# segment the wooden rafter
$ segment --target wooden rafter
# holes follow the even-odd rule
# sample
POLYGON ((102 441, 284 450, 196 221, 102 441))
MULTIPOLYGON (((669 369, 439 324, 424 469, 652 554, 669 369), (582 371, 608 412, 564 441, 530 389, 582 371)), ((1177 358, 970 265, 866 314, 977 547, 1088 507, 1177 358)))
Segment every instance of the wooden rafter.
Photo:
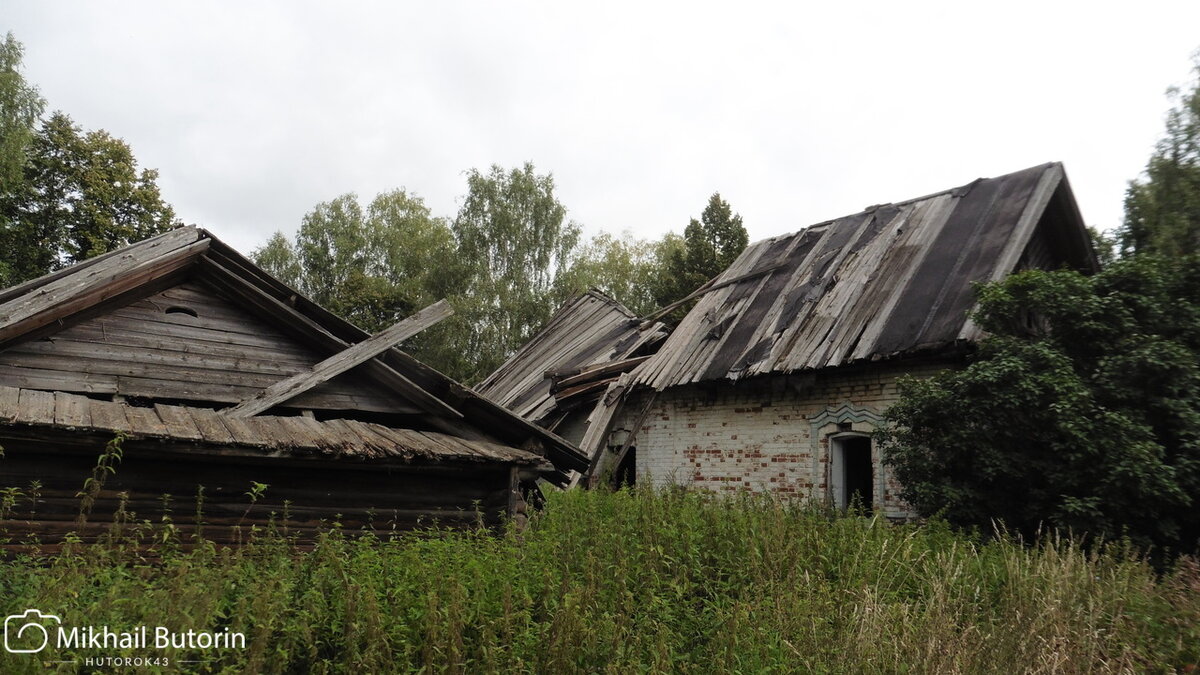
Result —
POLYGON ((251 417, 302 394, 344 372, 371 359, 452 314, 453 310, 444 299, 436 303, 361 342, 354 345, 314 365, 310 371, 297 374, 274 384, 231 408, 221 411, 228 417, 251 417))

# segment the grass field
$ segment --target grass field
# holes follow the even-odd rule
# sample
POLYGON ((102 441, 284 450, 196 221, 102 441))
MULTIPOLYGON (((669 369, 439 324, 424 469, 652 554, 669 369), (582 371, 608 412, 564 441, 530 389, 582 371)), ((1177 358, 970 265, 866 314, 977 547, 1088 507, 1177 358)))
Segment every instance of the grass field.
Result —
POLYGON ((170 672, 699 672, 1004 672, 1192 672, 1200 658, 1200 564, 1187 558, 1161 574, 1117 545, 1089 555, 1068 542, 1049 540, 1030 548, 1003 539, 986 541, 958 534, 939 524, 894 526, 868 517, 834 517, 817 509, 766 498, 716 499, 692 492, 642 491, 554 493, 524 533, 434 531, 385 541, 347 536, 333 526, 312 552, 299 552, 277 533, 259 533, 237 551, 202 545, 185 554, 169 536, 155 548, 156 562, 141 560, 131 540, 79 547, 48 560, 18 559, 0 563, 0 608, 6 616, 33 607, 60 617, 64 626, 107 626, 115 632, 141 625, 171 629, 244 632, 245 648, 47 649, 38 654, 0 654, 0 672, 43 672, 46 664, 65 670, 92 670, 84 659, 111 656, 168 658, 140 669, 170 672))

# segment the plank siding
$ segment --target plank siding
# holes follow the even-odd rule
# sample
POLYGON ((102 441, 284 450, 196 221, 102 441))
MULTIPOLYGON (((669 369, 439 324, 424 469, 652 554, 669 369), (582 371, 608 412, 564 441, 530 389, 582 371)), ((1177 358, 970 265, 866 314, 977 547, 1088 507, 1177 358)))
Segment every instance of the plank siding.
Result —
MULTIPOLYGON (((39 389, 228 404, 237 403, 282 380, 308 371, 324 358, 315 350, 296 341, 198 282, 192 280, 37 340, 17 344, 0 352, 0 383, 39 389), (178 307, 194 310, 199 316, 165 310, 178 307)), ((321 410, 352 410, 414 414, 418 409, 397 396, 350 373, 313 388, 289 402, 292 407, 321 410)))

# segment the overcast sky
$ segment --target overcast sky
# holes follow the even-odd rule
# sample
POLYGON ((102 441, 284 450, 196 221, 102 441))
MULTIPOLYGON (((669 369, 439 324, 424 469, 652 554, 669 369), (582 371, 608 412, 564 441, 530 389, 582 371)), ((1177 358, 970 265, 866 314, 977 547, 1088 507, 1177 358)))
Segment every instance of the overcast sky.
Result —
POLYGON ((1162 128, 1168 86, 1187 82, 1192 54, 1200 45, 1200 2, 824 3, 806 10, 801 3, 751 4, 549 3, 84 2, 0 0, 0 31, 11 30, 26 47, 25 72, 53 109, 62 109, 87 129, 102 128, 128 141, 142 166, 158 168, 164 196, 186 222, 204 226, 246 253, 279 228, 291 234, 314 204, 351 191, 365 199, 398 186, 422 195, 437 215, 453 216, 465 189, 464 170, 528 162, 555 175, 558 198, 587 232, 630 230, 643 238, 681 230, 717 190, 743 215, 752 240, 787 232, 875 204, 908 198, 1049 161, 1063 161, 1088 224, 1108 228, 1119 224, 1124 186, 1140 172, 1162 128))

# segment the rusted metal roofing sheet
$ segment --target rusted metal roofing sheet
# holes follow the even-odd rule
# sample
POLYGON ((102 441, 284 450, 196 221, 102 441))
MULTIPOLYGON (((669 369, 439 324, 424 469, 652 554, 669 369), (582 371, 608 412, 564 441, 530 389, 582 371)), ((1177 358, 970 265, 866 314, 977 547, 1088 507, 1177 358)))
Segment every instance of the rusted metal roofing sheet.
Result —
POLYGON ((881 205, 792 234, 753 243, 714 283, 654 356, 635 372, 639 383, 658 389, 689 383, 822 368, 942 348, 979 337, 979 331, 967 317, 974 304, 972 282, 998 279, 1013 271, 1052 198, 1069 204, 1070 222, 1053 225, 1072 229, 1073 242, 1086 234, 1060 164, 1051 163, 991 179, 981 179, 958 188, 901 203, 881 205))
POLYGON ((625 358, 659 331, 658 325, 642 329, 636 316, 621 304, 596 290, 590 290, 565 304, 555 313, 545 327, 474 390, 528 420, 538 421, 555 408, 555 399, 551 392, 551 380, 547 372, 566 372, 625 358))
POLYGON ((550 468, 542 457, 526 451, 489 442, 459 438, 435 432, 399 429, 362 421, 338 419, 323 421, 302 417, 259 416, 234 419, 210 409, 160 404, 150 407, 139 407, 72 394, 0 386, 0 426, 25 426, 80 433, 123 433, 133 440, 159 440, 194 444, 201 453, 204 447, 247 450, 275 457, 318 457, 355 460, 388 460, 469 463, 501 463, 550 468))

